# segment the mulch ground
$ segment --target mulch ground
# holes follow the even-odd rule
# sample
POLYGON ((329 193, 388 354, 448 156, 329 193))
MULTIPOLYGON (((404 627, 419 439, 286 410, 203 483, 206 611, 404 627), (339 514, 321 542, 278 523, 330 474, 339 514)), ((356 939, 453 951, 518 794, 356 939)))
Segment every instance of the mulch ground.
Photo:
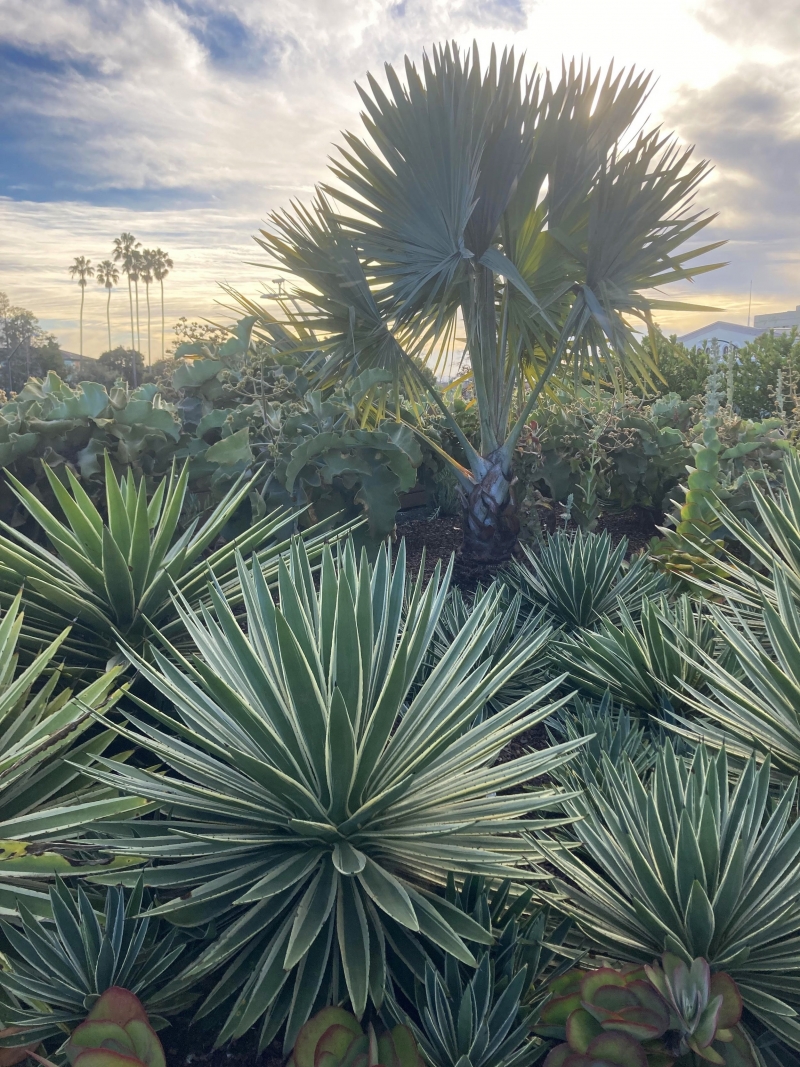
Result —
MULTIPOLYGON (((462 524, 459 516, 435 518, 411 518, 404 520, 400 515, 397 527, 397 537, 405 539, 408 568, 416 576, 425 550, 425 580, 430 578, 438 561, 443 560, 443 568, 449 561, 451 553, 456 552, 453 576, 454 583, 466 590, 473 590, 478 583, 485 585, 492 581, 501 566, 464 559, 461 554, 462 524)), ((628 540, 628 557, 646 547, 654 536, 660 536, 656 525, 662 518, 645 509, 636 508, 620 514, 604 514, 599 518, 597 532, 608 531, 615 545, 625 536, 628 540)), ((540 513, 542 524, 545 529, 554 525, 553 512, 542 509, 540 513)))

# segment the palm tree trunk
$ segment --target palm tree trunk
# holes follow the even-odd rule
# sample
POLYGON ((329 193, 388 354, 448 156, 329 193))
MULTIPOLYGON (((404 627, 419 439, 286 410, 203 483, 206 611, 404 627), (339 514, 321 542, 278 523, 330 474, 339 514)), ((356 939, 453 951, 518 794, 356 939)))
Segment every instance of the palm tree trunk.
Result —
POLYGON ((138 277, 134 282, 136 314, 136 347, 137 351, 141 352, 140 316, 139 310, 138 291, 138 277))
POLYGON ((163 278, 160 279, 161 301, 161 359, 164 360, 165 356, 165 322, 164 299, 164 293, 163 278))
POLYGON ((147 320, 148 356, 148 367, 152 365, 151 350, 151 309, 149 295, 149 283, 145 283, 147 310, 147 320))
POLYGON ((130 308, 131 341, 131 347, 133 351, 136 346, 136 340, 134 328, 133 305, 133 297, 131 285, 130 275, 128 275, 129 300, 130 308))
POLYGON ((502 562, 510 558, 518 538, 520 526, 513 491, 513 475, 501 449, 484 458, 484 470, 480 477, 475 477, 470 491, 460 488, 464 512, 462 553, 466 559, 489 562, 502 562))
POLYGON ((85 285, 81 283, 81 297, 79 323, 79 333, 80 337, 79 352, 82 360, 83 354, 83 316, 85 292, 85 285))
POLYGON ((107 318, 108 340, 108 349, 110 352, 112 347, 111 336, 110 309, 111 288, 108 288, 107 301, 107 318))

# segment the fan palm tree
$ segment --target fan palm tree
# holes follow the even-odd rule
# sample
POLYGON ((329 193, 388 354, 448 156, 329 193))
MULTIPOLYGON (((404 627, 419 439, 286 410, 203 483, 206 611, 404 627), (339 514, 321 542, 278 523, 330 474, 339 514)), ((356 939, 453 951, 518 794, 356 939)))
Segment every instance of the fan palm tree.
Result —
POLYGON ((79 319, 80 323, 80 344, 79 351, 82 358, 83 355, 83 316, 85 296, 85 290, 88 279, 94 276, 95 270, 92 266, 90 260, 83 256, 77 256, 68 269, 70 275, 73 279, 77 278, 81 293, 80 310, 80 315, 79 319))
POLYGON ((105 287, 107 291, 107 319, 108 341, 108 351, 112 350, 112 343, 110 313, 110 300, 113 287, 119 282, 120 275, 113 261, 108 259, 101 262, 98 266, 96 272, 96 276, 97 282, 105 287))
POLYGON ((717 265, 696 265, 697 257, 718 245, 681 247, 712 219, 692 206, 694 194, 708 167, 659 131, 630 132, 646 97, 649 77, 636 73, 600 75, 572 63, 556 84, 547 74, 527 76, 511 50, 482 70, 476 45, 468 54, 449 44, 424 57, 421 71, 406 57, 404 85, 393 67, 386 65, 387 93, 371 75, 361 92, 368 141, 350 132, 331 170, 337 184, 320 188, 313 204, 275 213, 257 241, 296 280, 281 323, 240 296, 239 302, 261 312, 262 333, 273 336, 288 325, 298 346, 326 354, 318 383, 324 386, 374 367, 392 372, 396 389, 417 400, 428 393, 462 447, 464 463, 453 460, 465 509, 465 552, 473 557, 501 559, 511 554, 519 526, 513 501, 511 463, 517 441, 552 375, 647 383, 656 372, 652 311, 688 307, 645 295, 669 282, 684 281, 717 265), (462 325, 481 425, 478 449, 465 436, 436 387, 428 384, 412 357, 451 356, 462 325))
POLYGON ((149 287, 152 283, 154 279, 153 269, 154 255, 153 250, 145 248, 141 253, 139 274, 139 278, 145 286, 146 301, 147 307, 147 334, 148 356, 148 366, 152 364, 151 343, 151 311, 149 295, 149 287))
POLYGON ((130 280, 133 284, 135 312, 136 336, 136 350, 141 352, 141 339, 138 284, 143 268, 143 253, 138 249, 133 249, 131 256, 131 264, 128 272, 130 280))
POLYGON ((164 280, 175 265, 169 255, 159 248, 152 251, 152 270, 154 279, 160 283, 161 303, 161 359, 165 359, 165 317, 164 294, 164 280))

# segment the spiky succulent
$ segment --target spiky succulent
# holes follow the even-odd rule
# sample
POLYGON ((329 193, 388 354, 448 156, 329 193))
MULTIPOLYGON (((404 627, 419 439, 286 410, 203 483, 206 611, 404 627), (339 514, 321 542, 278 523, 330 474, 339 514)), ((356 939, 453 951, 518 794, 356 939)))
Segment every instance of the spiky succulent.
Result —
POLYGON ((617 769, 605 755, 603 789, 589 782, 585 796, 564 801, 568 814, 583 818, 572 828, 582 847, 578 852, 555 842, 541 846, 563 878, 555 879, 552 899, 595 942, 618 958, 645 963, 667 949, 689 963, 698 956, 707 959, 713 973, 724 970, 737 982, 746 1008, 795 1048, 800 1048, 800 1027, 795 1016, 800 1004, 800 822, 790 823, 796 792, 796 780, 771 803, 769 759, 760 767, 750 758, 733 786, 725 750, 713 755, 699 745, 690 764, 677 760, 670 744, 663 746, 651 782, 644 786, 627 760, 617 769))
POLYGON ((665 588, 666 579, 653 569, 644 556, 636 557, 629 565, 625 561, 628 543, 624 538, 614 547, 607 531, 600 534, 578 532, 573 536, 560 530, 536 551, 522 544, 525 561, 513 560, 506 571, 507 580, 537 610, 544 609, 555 623, 570 628, 585 628, 597 625, 604 616, 615 615, 621 605, 636 615, 644 601, 665 588))
POLYGON ((482 657, 499 623, 488 599, 479 604, 413 699, 406 699, 435 628, 448 589, 438 570, 426 588, 420 575, 407 598, 404 549, 394 569, 385 545, 372 568, 363 555, 359 566, 351 542, 337 562, 326 548, 317 590, 302 543, 294 543, 288 567, 280 563, 277 607, 259 567, 238 566, 247 620, 237 621, 217 584, 209 590, 214 610, 197 615, 179 601, 178 612, 199 655, 190 663, 173 648, 137 663, 142 673, 175 708, 169 712, 147 706, 150 720, 133 720, 123 734, 154 753, 168 769, 165 773, 106 763, 96 776, 108 785, 153 801, 164 811, 161 820, 125 823, 109 830, 109 846, 122 853, 144 855, 157 862, 143 877, 171 894, 156 911, 179 925, 222 924, 219 938, 175 979, 175 988, 193 988, 207 973, 222 971, 199 1014, 225 1003, 230 1009, 218 1041, 239 1036, 261 1021, 261 1044, 269 1043, 285 1021, 287 1051, 309 1014, 334 996, 341 967, 353 1009, 360 1017, 369 999, 379 1007, 384 993, 387 942, 402 945, 420 935, 467 964, 476 960, 466 942, 491 943, 491 933, 435 892, 449 870, 526 879, 537 847, 524 831, 548 825, 538 810, 555 805, 557 788, 510 794, 508 790, 558 766, 581 744, 575 741, 499 763, 498 756, 514 737, 550 715, 558 703, 532 710, 553 690, 557 678, 477 725, 480 710, 527 660, 529 648, 495 666, 482 657))

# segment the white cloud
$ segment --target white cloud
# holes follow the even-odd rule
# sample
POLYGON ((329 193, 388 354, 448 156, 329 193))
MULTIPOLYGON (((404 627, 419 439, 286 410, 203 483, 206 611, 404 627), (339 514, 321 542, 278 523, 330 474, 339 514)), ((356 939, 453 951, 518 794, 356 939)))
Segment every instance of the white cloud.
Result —
MULTIPOLYGON (((726 304, 740 300, 762 224, 770 244, 757 253, 769 299, 789 305, 793 269, 773 211, 767 223, 748 215, 749 198, 756 193, 769 216, 770 176, 785 168, 796 117, 790 105, 794 82, 790 70, 777 65, 770 80, 763 49, 790 46, 780 21, 762 38, 743 41, 727 31, 716 0, 671 0, 400 0, 138 0, 0 0, 0 104, 0 186, 10 197, 0 201, 0 287, 58 327, 63 344, 74 349, 77 295, 65 269, 76 253, 104 259, 114 235, 125 229, 170 251, 177 265, 168 289, 171 315, 213 313, 216 280, 254 287, 262 274, 246 264, 259 253, 249 238, 267 212, 310 194, 342 129, 358 124, 359 99, 352 83, 371 71, 381 78, 383 61, 399 62, 406 51, 417 60, 425 47, 453 36, 467 46, 475 36, 483 48, 513 44, 542 66, 559 67, 562 55, 654 69, 658 80, 649 104, 653 121, 663 117, 717 163, 717 174, 705 198, 723 212, 716 229, 740 242, 730 250, 742 267, 697 286, 696 298, 713 293, 726 304), (736 137, 731 125, 749 100, 754 131, 736 137), (754 143, 768 164, 765 174, 741 161, 754 143), (756 113, 758 79, 764 98, 777 112, 756 113), (744 69, 750 73, 739 97, 733 91, 744 69)), ((102 292, 87 295, 87 351, 105 344, 102 292)), ((743 19, 752 0, 736 0, 743 19)))

